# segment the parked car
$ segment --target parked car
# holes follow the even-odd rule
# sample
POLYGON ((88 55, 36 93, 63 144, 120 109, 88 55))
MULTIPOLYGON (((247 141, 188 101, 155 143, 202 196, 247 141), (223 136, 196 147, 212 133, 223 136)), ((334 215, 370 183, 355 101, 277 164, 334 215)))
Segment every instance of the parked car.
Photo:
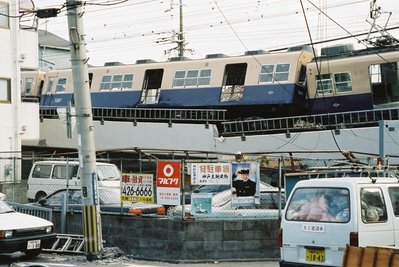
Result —
MULTIPOLYGON (((81 187, 80 180, 80 171, 79 162, 75 161, 38 161, 33 164, 28 179, 28 185, 27 198, 32 201, 36 201, 58 190, 69 188, 78 189, 81 187)), ((116 165, 108 163, 98 162, 96 164, 96 168, 98 183, 98 187, 120 187, 120 173, 116 165)))
MULTIPOLYGON (((140 202, 134 203, 126 203, 126 202, 121 205, 120 196, 120 191, 113 188, 99 188, 98 191, 99 195, 100 211, 103 212, 108 212, 138 214, 156 214, 161 215, 165 214, 165 209, 163 205, 161 205, 150 203, 144 203, 140 202)), ((67 201, 68 210, 81 210, 82 206, 82 191, 79 189, 63 189, 57 191, 50 195, 40 200, 32 205, 39 205, 45 207, 50 208, 56 211, 61 210, 62 200, 63 195, 67 201)))
MULTIPOLYGON (((214 194, 210 193, 212 207, 210 212, 203 208, 195 213, 195 216, 199 216, 203 217, 207 216, 212 217, 248 217, 255 218, 253 217, 270 218, 279 218, 279 200, 281 200, 281 209, 284 209, 285 201, 284 192, 282 189, 279 197, 279 189, 262 182, 260 184, 260 189, 259 202, 256 204, 253 197, 235 197, 235 192, 234 188, 230 188, 221 192, 214 194), (241 203, 235 200, 246 200, 241 203)), ((169 214, 172 216, 182 216, 182 206, 180 205, 172 209, 169 214)), ((185 213, 189 216, 193 216, 192 208, 192 204, 185 205, 185 213)))
POLYGON ((56 235, 54 232, 54 228, 53 223, 47 220, 37 217, 21 213, 15 211, 4 201, 0 200, 0 255, 8 254, 18 252, 23 252, 26 256, 31 257, 37 256, 41 252, 43 248, 49 248, 55 243, 56 235))

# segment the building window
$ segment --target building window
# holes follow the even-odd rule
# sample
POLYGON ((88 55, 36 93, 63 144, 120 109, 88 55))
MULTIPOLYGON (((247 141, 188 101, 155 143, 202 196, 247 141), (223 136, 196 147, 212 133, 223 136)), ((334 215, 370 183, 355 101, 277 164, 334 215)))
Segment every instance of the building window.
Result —
POLYGON ((333 93, 333 85, 331 77, 331 74, 324 74, 320 75, 316 75, 316 83, 317 93, 318 95, 331 94, 333 93))
POLYGON ((111 90, 111 89, 115 90, 126 89, 130 89, 132 88, 133 78, 133 74, 116 74, 114 75, 104 75, 101 82, 100 86, 100 90, 111 90))
POLYGON ((206 86, 210 84, 211 73, 211 69, 204 69, 200 70, 175 71, 175 76, 173 82, 173 87, 191 87, 206 86))
POLYGON ((26 78, 25 81, 24 94, 29 95, 31 92, 33 84, 33 78, 26 78))
POLYGON ((350 73, 335 73, 334 76, 336 92, 339 93, 349 92, 352 91, 352 85, 350 73))
POLYGON ((60 78, 59 77, 58 82, 56 89, 56 92, 61 92, 65 91, 66 87, 67 79, 65 78, 60 78))
POLYGON ((277 82, 288 81, 289 72, 290 64, 277 64, 275 65, 269 64, 267 65, 263 65, 261 66, 261 70, 259 76, 259 83, 270 83, 277 82))
POLYGON ((4 3, 0 2, 0 28, 9 28, 9 7, 8 3, 4 3))
POLYGON ((7 102, 7 103, 11 102, 11 80, 9 79, 0 78, 0 102, 7 102))

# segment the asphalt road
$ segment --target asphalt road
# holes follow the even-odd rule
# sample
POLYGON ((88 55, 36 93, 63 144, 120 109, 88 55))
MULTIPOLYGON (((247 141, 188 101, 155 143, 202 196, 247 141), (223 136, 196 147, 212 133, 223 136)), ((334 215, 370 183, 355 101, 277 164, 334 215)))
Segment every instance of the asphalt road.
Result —
POLYGON ((130 259, 126 257, 121 257, 92 261, 88 261, 85 256, 79 255, 75 255, 51 254, 44 253, 33 259, 26 259, 22 258, 17 262, 10 265, 0 263, 1 267, 11 266, 14 267, 66 267, 83 266, 92 267, 101 265, 104 266, 111 266, 136 267, 140 266, 153 267, 177 267, 175 266, 184 267, 207 267, 211 266, 218 267, 241 267, 245 264, 246 267, 256 267, 260 266, 265 267, 278 267, 278 261, 244 261, 225 261, 221 262, 217 261, 213 262, 189 263, 170 263, 150 261, 146 261, 130 259))

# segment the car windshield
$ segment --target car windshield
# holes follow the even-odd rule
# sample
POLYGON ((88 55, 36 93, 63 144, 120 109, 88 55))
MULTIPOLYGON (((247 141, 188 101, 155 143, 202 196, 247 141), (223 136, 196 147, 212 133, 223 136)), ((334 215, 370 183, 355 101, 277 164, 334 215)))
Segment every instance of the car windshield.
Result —
POLYGON ((4 202, 0 200, 0 214, 5 213, 13 212, 13 209, 4 202))
POLYGON ((99 181, 100 180, 120 180, 120 173, 118 169, 115 165, 98 165, 96 168, 99 181))
POLYGON ((350 218, 349 201, 349 193, 348 189, 336 188, 318 188, 299 188, 294 191, 287 208, 286 215, 287 220, 323 222, 339 222, 343 223, 348 222, 350 218))

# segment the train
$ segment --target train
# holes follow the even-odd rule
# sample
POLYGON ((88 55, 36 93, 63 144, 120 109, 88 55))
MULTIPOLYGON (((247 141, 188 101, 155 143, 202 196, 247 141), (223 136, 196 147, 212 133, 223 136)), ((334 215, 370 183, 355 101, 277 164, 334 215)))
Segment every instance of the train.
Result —
MULTIPOLYGON (((132 64, 123 64, 116 62, 107 63, 103 66, 89 67, 89 84, 93 108, 111 108, 224 109, 227 114, 226 119, 249 118, 269 118, 313 114, 322 114, 375 109, 394 106, 399 102, 399 75, 398 70, 399 46, 372 48, 358 50, 354 49, 352 44, 340 44, 321 49, 321 55, 315 57, 312 48, 306 45, 291 47, 283 51, 271 52, 261 50, 249 51, 239 56, 229 56, 222 54, 211 54, 201 59, 191 59, 184 57, 171 58, 164 62, 157 62, 149 59, 139 60, 132 64)), ((37 98, 41 107, 52 108, 65 107, 74 103, 72 73, 71 69, 45 71, 24 69, 21 73, 21 90, 23 98, 37 98)))

